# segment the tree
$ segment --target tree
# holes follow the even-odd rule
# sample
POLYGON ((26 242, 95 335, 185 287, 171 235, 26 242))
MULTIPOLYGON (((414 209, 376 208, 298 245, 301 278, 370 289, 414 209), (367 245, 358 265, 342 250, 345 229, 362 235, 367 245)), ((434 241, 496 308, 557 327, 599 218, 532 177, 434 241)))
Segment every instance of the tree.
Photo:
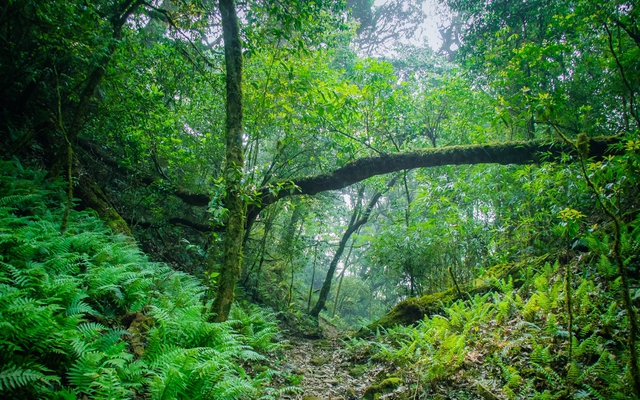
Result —
MULTIPOLYGON (((211 307, 211 311, 215 314, 214 321, 221 322, 227 320, 234 298, 234 289, 241 272, 242 248, 242 240, 244 232, 246 201, 243 192, 242 181, 244 162, 244 155, 242 143, 243 138, 242 79, 242 48, 239 31, 238 20, 235 8, 234 0, 220 0, 219 4, 222 21, 223 36, 225 52, 226 78, 226 137, 225 178, 226 194, 224 200, 224 204, 228 211, 228 218, 226 224, 226 233, 222 244, 223 256, 220 272, 220 281, 214 302, 211 307)), ((214 272, 210 266, 209 271, 214 272)))
MULTIPOLYGON (((361 210, 360 202, 365 188, 361 188, 357 196, 357 198, 347 229, 343 234, 331 262, 323 284, 320 293, 318 301, 314 307, 310 312, 311 315, 317 318, 320 312, 324 309, 331 287, 333 278, 339 261, 352 234, 358 231, 361 227, 367 223, 374 207, 382 195, 382 192, 377 192, 372 196, 365 209, 361 210)), ((390 187, 395 183, 395 179, 392 179, 387 186, 390 187)))

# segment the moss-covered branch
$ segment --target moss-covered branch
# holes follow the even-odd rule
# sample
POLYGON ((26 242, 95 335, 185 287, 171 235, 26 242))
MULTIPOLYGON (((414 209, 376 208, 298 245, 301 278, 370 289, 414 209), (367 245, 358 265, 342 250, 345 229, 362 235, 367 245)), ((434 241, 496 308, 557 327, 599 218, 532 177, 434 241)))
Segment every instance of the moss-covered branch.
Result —
MULTIPOLYGON (((563 154, 572 153, 575 148, 564 143, 551 143, 547 141, 538 140, 534 141, 518 141, 435 148, 361 158, 331 172, 314 176, 304 177, 290 180, 298 187, 296 191, 282 190, 276 193, 265 188, 259 191, 261 195, 260 207, 263 208, 283 198, 293 195, 314 195, 321 192, 340 189, 374 176, 410 169, 450 165, 497 164, 531 164, 557 160, 563 154)), ((600 158, 608 154, 615 154, 609 146, 618 143, 620 139, 613 137, 591 138, 589 157, 600 158)), ((254 208, 248 212, 248 224, 259 213, 260 209, 254 208)))
MULTIPOLYGON (((283 189, 276 193, 268 187, 257 190, 261 201, 259 206, 253 206, 248 210, 247 221, 249 226, 263 208, 283 198, 293 195, 314 195, 321 192, 340 189, 374 176, 410 169, 448 165, 497 164, 529 164, 557 160, 561 155, 573 152, 574 148, 564 143, 551 143, 540 140, 536 141, 518 141, 461 146, 453 146, 366 157, 351 162, 331 172, 313 176, 290 179, 284 182, 279 186, 288 187, 292 181, 297 189, 293 191, 283 189)), ((620 139, 613 137, 590 138, 589 145, 589 156, 598 159, 608 154, 617 154, 609 146, 618 143, 620 139)), ((195 193, 179 187, 173 187, 172 193, 187 204, 195 206, 207 206, 210 199, 207 194, 195 193)), ((116 168, 121 168, 118 163, 111 159, 97 146, 82 140, 79 144, 89 151, 101 157, 102 161, 116 168)), ((158 177, 143 177, 143 183, 150 184, 161 178, 158 177)), ((271 185, 278 187, 278 183, 271 185)))

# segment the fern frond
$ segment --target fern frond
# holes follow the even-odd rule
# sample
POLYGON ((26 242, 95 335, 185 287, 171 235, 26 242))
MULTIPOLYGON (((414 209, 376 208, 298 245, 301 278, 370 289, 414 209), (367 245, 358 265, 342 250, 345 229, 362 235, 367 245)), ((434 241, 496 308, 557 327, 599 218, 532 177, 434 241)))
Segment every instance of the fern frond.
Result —
POLYGON ((95 322, 89 322, 78 325, 77 329, 86 339, 97 337, 102 331, 107 330, 107 327, 99 323, 95 322))
POLYGON ((0 197, 0 206, 18 206, 23 205, 32 201, 33 200, 38 198, 38 195, 34 194, 18 194, 16 195, 11 195, 0 197))
POLYGON ((86 313, 91 314, 96 314, 96 311, 89 305, 82 300, 88 296, 82 294, 78 294, 72 299, 71 304, 67 308, 65 312, 67 316, 73 316, 78 314, 82 314, 86 313))
POLYGON ((245 349, 240 353, 239 358, 246 361, 262 361, 266 360, 266 357, 252 350, 245 349))
MULTIPOLYGON (((14 389, 28 385, 39 381, 44 383, 59 382, 59 378, 55 376, 48 376, 43 374, 42 372, 31 369, 23 368, 10 364, 4 370, 0 371, 0 392, 9 389, 14 389)), ((44 367, 40 368, 44 370, 44 367)))
POLYGON ((103 353, 93 351, 84 353, 72 366, 67 374, 70 383, 78 388, 78 390, 84 393, 91 393, 90 387, 93 381, 99 378, 99 368, 104 358, 103 353))

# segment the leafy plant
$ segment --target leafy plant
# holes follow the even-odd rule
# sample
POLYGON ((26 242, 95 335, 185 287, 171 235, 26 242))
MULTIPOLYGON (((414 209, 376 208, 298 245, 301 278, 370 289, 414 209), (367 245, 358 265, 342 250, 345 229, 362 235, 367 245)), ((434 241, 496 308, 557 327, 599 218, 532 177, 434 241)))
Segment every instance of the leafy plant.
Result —
POLYGON ((267 387, 273 374, 265 373, 252 379, 241 366, 242 362, 256 362, 265 359, 263 353, 273 349, 272 339, 278 332, 273 316, 257 308, 234 308, 234 320, 221 324, 209 323, 203 302, 205 287, 195 278, 161 264, 150 262, 127 237, 113 235, 90 211, 70 212, 66 234, 59 233, 64 195, 59 189, 60 185, 42 180, 43 175, 12 163, 2 162, 0 180, 2 195, 0 199, 0 381, 0 392, 4 398, 64 398, 86 396, 97 399, 130 398, 142 396, 154 398, 212 398, 223 399, 256 398, 278 391, 267 387))

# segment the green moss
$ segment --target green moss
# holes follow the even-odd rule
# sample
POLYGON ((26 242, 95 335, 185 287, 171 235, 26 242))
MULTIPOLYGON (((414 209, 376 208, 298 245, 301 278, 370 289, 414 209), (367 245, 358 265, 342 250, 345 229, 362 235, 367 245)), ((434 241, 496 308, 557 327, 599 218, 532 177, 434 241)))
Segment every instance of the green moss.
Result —
POLYGON ((265 366, 261 365, 255 365, 253 368, 253 370, 257 373, 261 373, 267 371, 269 368, 265 366))
POLYGON ((106 197, 102 191, 97 185, 87 178, 85 177, 80 179, 80 184, 76 190, 86 206, 95 210, 103 221, 116 233, 121 233, 128 237, 134 238, 127 224, 117 212, 110 206, 106 197))
POLYGON ((500 398, 488 390, 486 387, 479 383, 478 383, 476 387, 477 392, 483 399, 488 400, 497 400, 500 398))
POLYGON ((354 378, 358 378, 362 376, 366 372, 367 368, 365 365, 357 365, 348 370, 348 374, 354 378))
POLYGON ((317 340, 313 343, 314 347, 327 350, 332 348, 332 347, 331 343, 327 340, 323 340, 317 340))
POLYGON ((320 366, 325 364, 329 361, 331 360, 331 356, 329 354, 328 356, 313 358, 310 360, 311 364, 315 365, 316 366, 320 366))
POLYGON ((381 381, 380 383, 369 386, 365 391, 363 395, 363 400, 375 400, 381 395, 390 393, 402 384, 402 379, 395 377, 390 377, 381 381))
MULTIPOLYGON (((364 336, 380 328, 390 328, 396 325, 407 325, 423 319, 425 315, 431 316, 440 312, 443 307, 457 300, 461 297, 455 287, 438 293, 423 296, 419 298, 409 298, 399 303, 388 313, 359 332, 358 336, 364 336)), ((550 255, 546 255, 531 260, 527 260, 519 263, 503 264, 496 265, 487 270, 482 276, 461 287, 462 297, 485 292, 493 289, 493 285, 496 280, 512 277, 516 283, 522 279, 527 266, 535 266, 542 265, 550 255)))

